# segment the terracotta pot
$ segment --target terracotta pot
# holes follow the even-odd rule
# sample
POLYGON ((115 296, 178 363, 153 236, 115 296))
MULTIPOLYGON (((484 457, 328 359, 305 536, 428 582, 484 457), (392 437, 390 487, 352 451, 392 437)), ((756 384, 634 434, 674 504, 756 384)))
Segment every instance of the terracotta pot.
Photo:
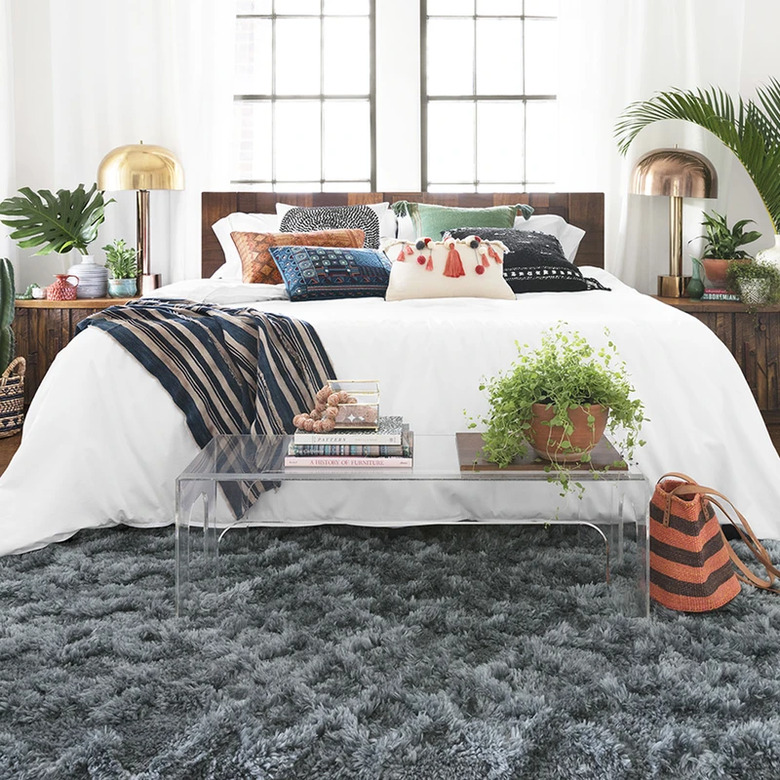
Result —
POLYGON ((609 408, 600 405, 592 404, 570 409, 568 415, 574 427, 571 435, 567 437, 562 426, 552 426, 546 425, 554 417, 554 407, 539 403, 532 406, 531 428, 527 434, 531 445, 539 456, 553 462, 566 463, 580 461, 583 455, 589 453, 602 438, 609 415, 609 408), (571 443, 571 448, 562 449, 560 445, 567 440, 571 443), (595 420, 592 427, 588 424, 588 415, 594 416, 595 420))
MULTIPOLYGON (((708 258, 703 258, 701 262, 704 268, 707 279, 709 282, 709 287, 713 289, 726 289, 726 276, 729 262, 735 262, 726 259, 708 258)), ((740 263, 751 262, 749 258, 735 261, 740 263)))
POLYGON ((46 288, 46 295, 47 299, 65 301, 77 299, 77 290, 79 282, 79 278, 74 275, 62 274, 54 274, 57 280, 46 288), (75 279, 75 284, 68 282, 67 279, 75 279))

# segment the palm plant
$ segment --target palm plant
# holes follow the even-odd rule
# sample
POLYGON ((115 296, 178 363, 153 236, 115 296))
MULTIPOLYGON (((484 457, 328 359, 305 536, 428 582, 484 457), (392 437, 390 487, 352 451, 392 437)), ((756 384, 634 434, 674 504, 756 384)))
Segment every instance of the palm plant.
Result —
POLYGON ((749 174, 768 212, 776 233, 780 233, 780 81, 771 78, 768 86, 758 87, 756 100, 745 100, 740 96, 736 102, 720 88, 690 90, 674 89, 657 93, 647 100, 632 103, 621 114, 616 125, 615 132, 620 152, 624 155, 636 135, 646 126, 656 121, 676 119, 693 123, 711 132, 733 152, 749 174))

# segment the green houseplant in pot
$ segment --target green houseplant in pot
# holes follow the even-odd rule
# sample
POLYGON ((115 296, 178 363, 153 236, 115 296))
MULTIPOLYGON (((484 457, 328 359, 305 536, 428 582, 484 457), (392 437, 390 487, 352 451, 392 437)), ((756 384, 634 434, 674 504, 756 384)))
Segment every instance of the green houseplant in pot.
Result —
POLYGON ((114 200, 105 201, 103 194, 94 183, 88 191, 80 183, 74 191, 61 189, 54 194, 48 190, 34 191, 27 187, 19 188, 19 195, 8 198, 0 203, 0 222, 13 229, 9 236, 23 248, 35 248, 37 255, 61 254, 75 250, 79 253, 81 261, 68 268, 67 275, 79 277, 78 297, 104 297, 107 290, 107 270, 95 262, 88 252, 89 245, 97 239, 99 227, 105 221, 105 206, 114 200))
POLYGON ((780 264, 780 148, 780 81, 772 77, 767 85, 756 88, 756 100, 733 99, 720 88, 685 90, 677 88, 659 92, 649 99, 632 103, 623 111, 616 125, 615 132, 620 152, 625 154, 636 136, 643 128, 657 121, 676 119, 689 122, 708 130, 733 152, 751 178, 771 219, 775 233, 775 246, 758 253, 758 258, 780 264))
POLYGON ((731 261, 728 266, 726 280, 729 288, 737 291, 741 299, 747 306, 749 311, 755 312, 756 307, 780 302, 780 270, 775 264, 757 261, 741 263, 731 261))
POLYGON ((110 244, 102 247, 106 254, 106 266, 109 270, 111 277, 108 282, 109 288, 110 297, 130 297, 136 294, 138 269, 137 264, 137 250, 127 245, 123 239, 116 239, 110 244))
POLYGON ((565 492, 570 488, 570 475, 566 464, 573 462, 590 462, 592 450, 606 429, 615 448, 627 459, 632 458, 635 447, 643 444, 640 434, 644 416, 644 405, 635 397, 625 364, 618 360, 616 347, 610 339, 604 348, 596 350, 579 332, 568 329, 565 323, 559 323, 543 332, 540 346, 534 349, 518 345, 519 357, 508 370, 484 382, 479 388, 488 395, 489 411, 487 416, 468 425, 472 428, 483 423, 483 454, 501 468, 508 466, 516 456, 526 454, 530 445, 541 458, 550 461, 565 492))
POLYGON ((701 263, 712 288, 725 289, 727 281, 726 277, 728 268, 733 261, 749 262, 753 258, 742 247, 761 238, 761 233, 754 230, 745 232, 745 226, 755 221, 750 219, 739 220, 730 228, 726 216, 713 211, 709 214, 704 212, 704 220, 701 224, 705 229, 705 234, 699 237, 705 239, 701 263))
POLYGON ((24 414, 24 394, 23 379, 25 371, 25 360, 22 356, 14 358, 15 350, 15 340, 12 325, 15 308, 15 283, 13 266, 8 258, 0 258, 0 438, 11 436, 21 431, 24 414))

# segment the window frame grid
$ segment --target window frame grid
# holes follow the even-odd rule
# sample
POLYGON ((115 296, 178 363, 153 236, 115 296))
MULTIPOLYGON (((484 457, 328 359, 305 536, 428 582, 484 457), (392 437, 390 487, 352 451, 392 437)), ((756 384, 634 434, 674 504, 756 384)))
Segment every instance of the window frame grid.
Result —
POLYGON ((324 12, 325 0, 319 0, 319 14, 298 14, 276 13, 276 0, 272 0, 270 13, 236 13, 236 19, 269 19, 271 23, 271 94, 251 93, 233 94, 233 103, 266 102, 270 104, 271 118, 271 179, 230 178, 231 184, 246 185, 268 185, 274 193, 279 185, 295 184, 294 180, 278 180, 276 173, 276 107, 278 102, 310 101, 319 103, 320 126, 319 130, 320 148, 319 192, 323 192, 326 184, 337 181, 349 184, 367 184, 370 192, 376 190, 377 171, 376 154, 376 0, 369 0, 368 18, 369 22, 369 89, 367 93, 353 94, 326 94, 324 89, 325 71, 324 65, 325 49, 325 19, 366 19, 366 14, 330 14, 324 12), (344 177, 329 179, 324 176, 324 158, 322 151, 324 136, 324 103, 339 100, 363 101, 369 104, 369 153, 370 159, 368 179, 351 179, 344 177), (320 62, 319 93, 277 95, 276 34, 276 24, 279 19, 318 19, 320 23, 320 41, 319 56, 320 62))
MULTIPOLYGON (((481 103, 505 101, 522 103, 524 108, 522 140, 523 148, 523 163, 522 180, 517 183, 521 191, 526 191, 529 184, 527 173, 527 113, 525 109, 528 103, 539 102, 557 103, 557 94, 528 95, 526 91, 526 20, 557 20, 557 15, 525 14, 525 0, 521 0, 523 9, 517 14, 485 14, 477 12, 477 4, 474 0, 474 11, 470 14, 427 14, 427 0, 420 0, 421 55, 420 60, 421 136, 421 191, 428 192, 431 185, 447 187, 458 186, 471 187, 473 192, 479 192, 482 185, 490 183, 480 180, 478 175, 479 159, 479 122, 476 107, 481 103), (428 107, 430 102, 469 102, 474 104, 473 180, 468 181, 457 180, 431 182, 428 175, 428 107), (472 91, 471 95, 429 95, 427 88, 427 56, 428 22, 430 18, 468 20, 473 21, 472 91), (477 21, 482 19, 518 19, 522 21, 523 64, 522 75, 522 92, 518 94, 480 94, 477 90, 477 21)), ((540 182, 532 183, 541 188, 552 186, 555 182, 540 182)))

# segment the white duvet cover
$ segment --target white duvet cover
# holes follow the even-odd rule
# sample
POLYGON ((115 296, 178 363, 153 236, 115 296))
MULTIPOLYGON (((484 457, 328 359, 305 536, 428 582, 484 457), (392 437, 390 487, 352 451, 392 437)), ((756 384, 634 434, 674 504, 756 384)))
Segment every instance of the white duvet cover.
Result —
MULTIPOLYGON (((446 299, 387 302, 378 298, 290 303, 277 287, 206 280, 179 283, 156 291, 161 296, 230 304, 245 304, 312 322, 324 344, 339 378, 380 380, 382 414, 402 415, 417 434, 465 431, 464 409, 473 417, 487 412, 487 401, 478 388, 481 379, 506 369, 517 356, 516 342, 536 344, 543 329, 563 319, 598 344, 603 343, 607 325, 646 408, 645 445, 635 459, 652 482, 668 470, 685 472, 731 497, 760 537, 780 539, 780 462, 742 372, 722 342, 696 319, 632 290, 603 270, 588 267, 582 271, 612 288, 612 292, 522 294, 516 300, 446 299)), ((174 522, 174 478, 198 452, 182 414, 156 380, 105 332, 88 328, 61 351, 41 385, 27 414, 21 447, 0 481, 0 555, 23 551, 67 538, 80 529, 123 523, 134 526, 161 526, 174 522)), ((350 522, 432 522, 488 515, 476 496, 445 485, 395 491, 379 496, 375 491, 316 487, 301 482, 262 496, 251 518, 327 522, 335 513, 350 522)), ((491 508, 492 517, 518 510, 510 505, 491 508)))

